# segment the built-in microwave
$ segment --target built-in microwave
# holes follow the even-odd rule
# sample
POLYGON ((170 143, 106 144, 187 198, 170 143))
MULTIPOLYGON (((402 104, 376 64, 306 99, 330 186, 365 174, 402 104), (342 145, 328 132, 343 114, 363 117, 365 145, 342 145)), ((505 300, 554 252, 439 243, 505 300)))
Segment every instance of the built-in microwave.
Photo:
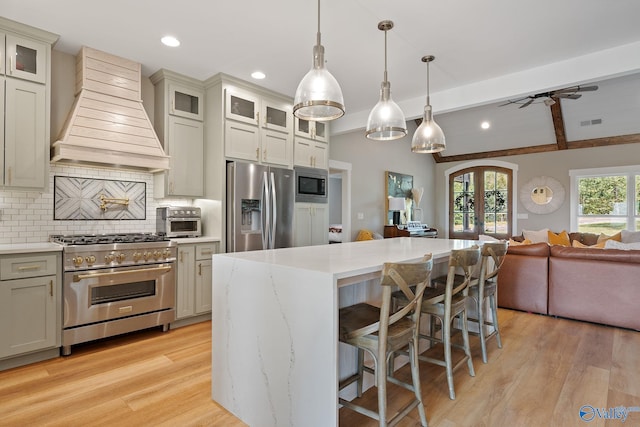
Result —
POLYGON ((156 230, 158 234, 166 235, 168 237, 197 237, 201 236, 201 210, 199 207, 183 206, 165 206, 157 208, 156 217, 156 230))
POLYGON ((328 171, 324 169, 300 167, 294 167, 295 175, 296 202, 327 203, 328 189, 328 171))

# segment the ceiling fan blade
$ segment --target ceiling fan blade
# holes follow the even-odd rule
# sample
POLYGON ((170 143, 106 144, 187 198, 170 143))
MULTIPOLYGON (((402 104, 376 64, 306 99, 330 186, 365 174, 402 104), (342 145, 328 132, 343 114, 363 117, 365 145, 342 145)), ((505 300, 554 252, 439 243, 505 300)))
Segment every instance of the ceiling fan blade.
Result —
POLYGON ((578 99, 583 95, 577 94, 572 93, 570 94, 555 94, 554 96, 555 98, 574 99, 578 99))
POLYGON ((523 108, 524 108, 530 105, 534 100, 534 98, 530 98, 528 101, 519 107, 520 109, 523 108))
POLYGON ((586 87, 578 86, 577 92, 589 91, 594 91, 598 89, 598 86, 596 85, 592 85, 594 86, 584 86, 586 87))

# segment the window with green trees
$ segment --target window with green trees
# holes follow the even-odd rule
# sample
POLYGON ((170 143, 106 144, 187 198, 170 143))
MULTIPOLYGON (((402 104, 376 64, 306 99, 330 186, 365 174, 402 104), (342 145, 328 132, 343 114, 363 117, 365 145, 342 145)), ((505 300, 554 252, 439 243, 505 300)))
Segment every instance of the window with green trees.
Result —
POLYGON ((572 188, 577 194, 572 206, 572 218, 576 226, 571 226, 579 231, 598 233, 613 234, 623 229, 634 230, 640 230, 640 173, 632 168, 611 168, 599 170, 579 171, 572 171, 572 188))

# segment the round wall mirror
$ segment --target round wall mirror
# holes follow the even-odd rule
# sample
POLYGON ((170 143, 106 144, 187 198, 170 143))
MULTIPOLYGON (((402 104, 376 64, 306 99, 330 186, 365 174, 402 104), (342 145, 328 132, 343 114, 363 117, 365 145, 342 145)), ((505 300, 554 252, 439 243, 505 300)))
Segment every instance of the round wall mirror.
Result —
POLYGON ((534 187, 530 195, 533 202, 538 205, 545 205, 551 202, 553 195, 553 190, 549 187, 545 185, 545 186, 534 187))
POLYGON ((533 178, 525 184, 520 191, 520 200, 527 210, 533 213, 540 214, 548 214, 558 209, 563 203, 565 195, 565 191, 561 183, 553 178, 545 176, 540 176, 533 178))

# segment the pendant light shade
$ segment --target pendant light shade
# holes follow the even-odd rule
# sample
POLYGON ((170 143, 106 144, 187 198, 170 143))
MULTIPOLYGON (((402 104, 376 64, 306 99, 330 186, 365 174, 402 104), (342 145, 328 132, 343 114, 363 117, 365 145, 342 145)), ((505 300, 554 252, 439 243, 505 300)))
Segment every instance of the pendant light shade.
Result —
POLYGON ((427 62, 427 97, 422 124, 417 129, 412 140, 411 151, 417 153, 434 153, 443 151, 446 147, 445 138, 444 134, 442 130, 433 119, 432 108, 430 104, 429 89, 429 64, 436 58, 430 55, 422 57, 422 62, 427 62))
POLYGON ((381 85, 380 99, 369 114, 366 130, 365 134, 367 138, 375 140, 392 140, 404 137, 407 133, 405 117, 399 106, 391 99, 390 84, 387 78, 387 31, 393 28, 393 22, 389 20, 385 20, 378 23, 378 29, 385 32, 384 79, 381 85))
POLYGON ((329 71, 325 68, 324 62, 324 48, 321 44, 320 23, 320 0, 318 0, 318 20, 317 43, 313 49, 313 67, 303 78, 298 86, 294 99, 293 114, 300 119, 316 121, 328 121, 336 119, 342 116, 345 111, 343 96, 340 86, 337 81, 329 71))

